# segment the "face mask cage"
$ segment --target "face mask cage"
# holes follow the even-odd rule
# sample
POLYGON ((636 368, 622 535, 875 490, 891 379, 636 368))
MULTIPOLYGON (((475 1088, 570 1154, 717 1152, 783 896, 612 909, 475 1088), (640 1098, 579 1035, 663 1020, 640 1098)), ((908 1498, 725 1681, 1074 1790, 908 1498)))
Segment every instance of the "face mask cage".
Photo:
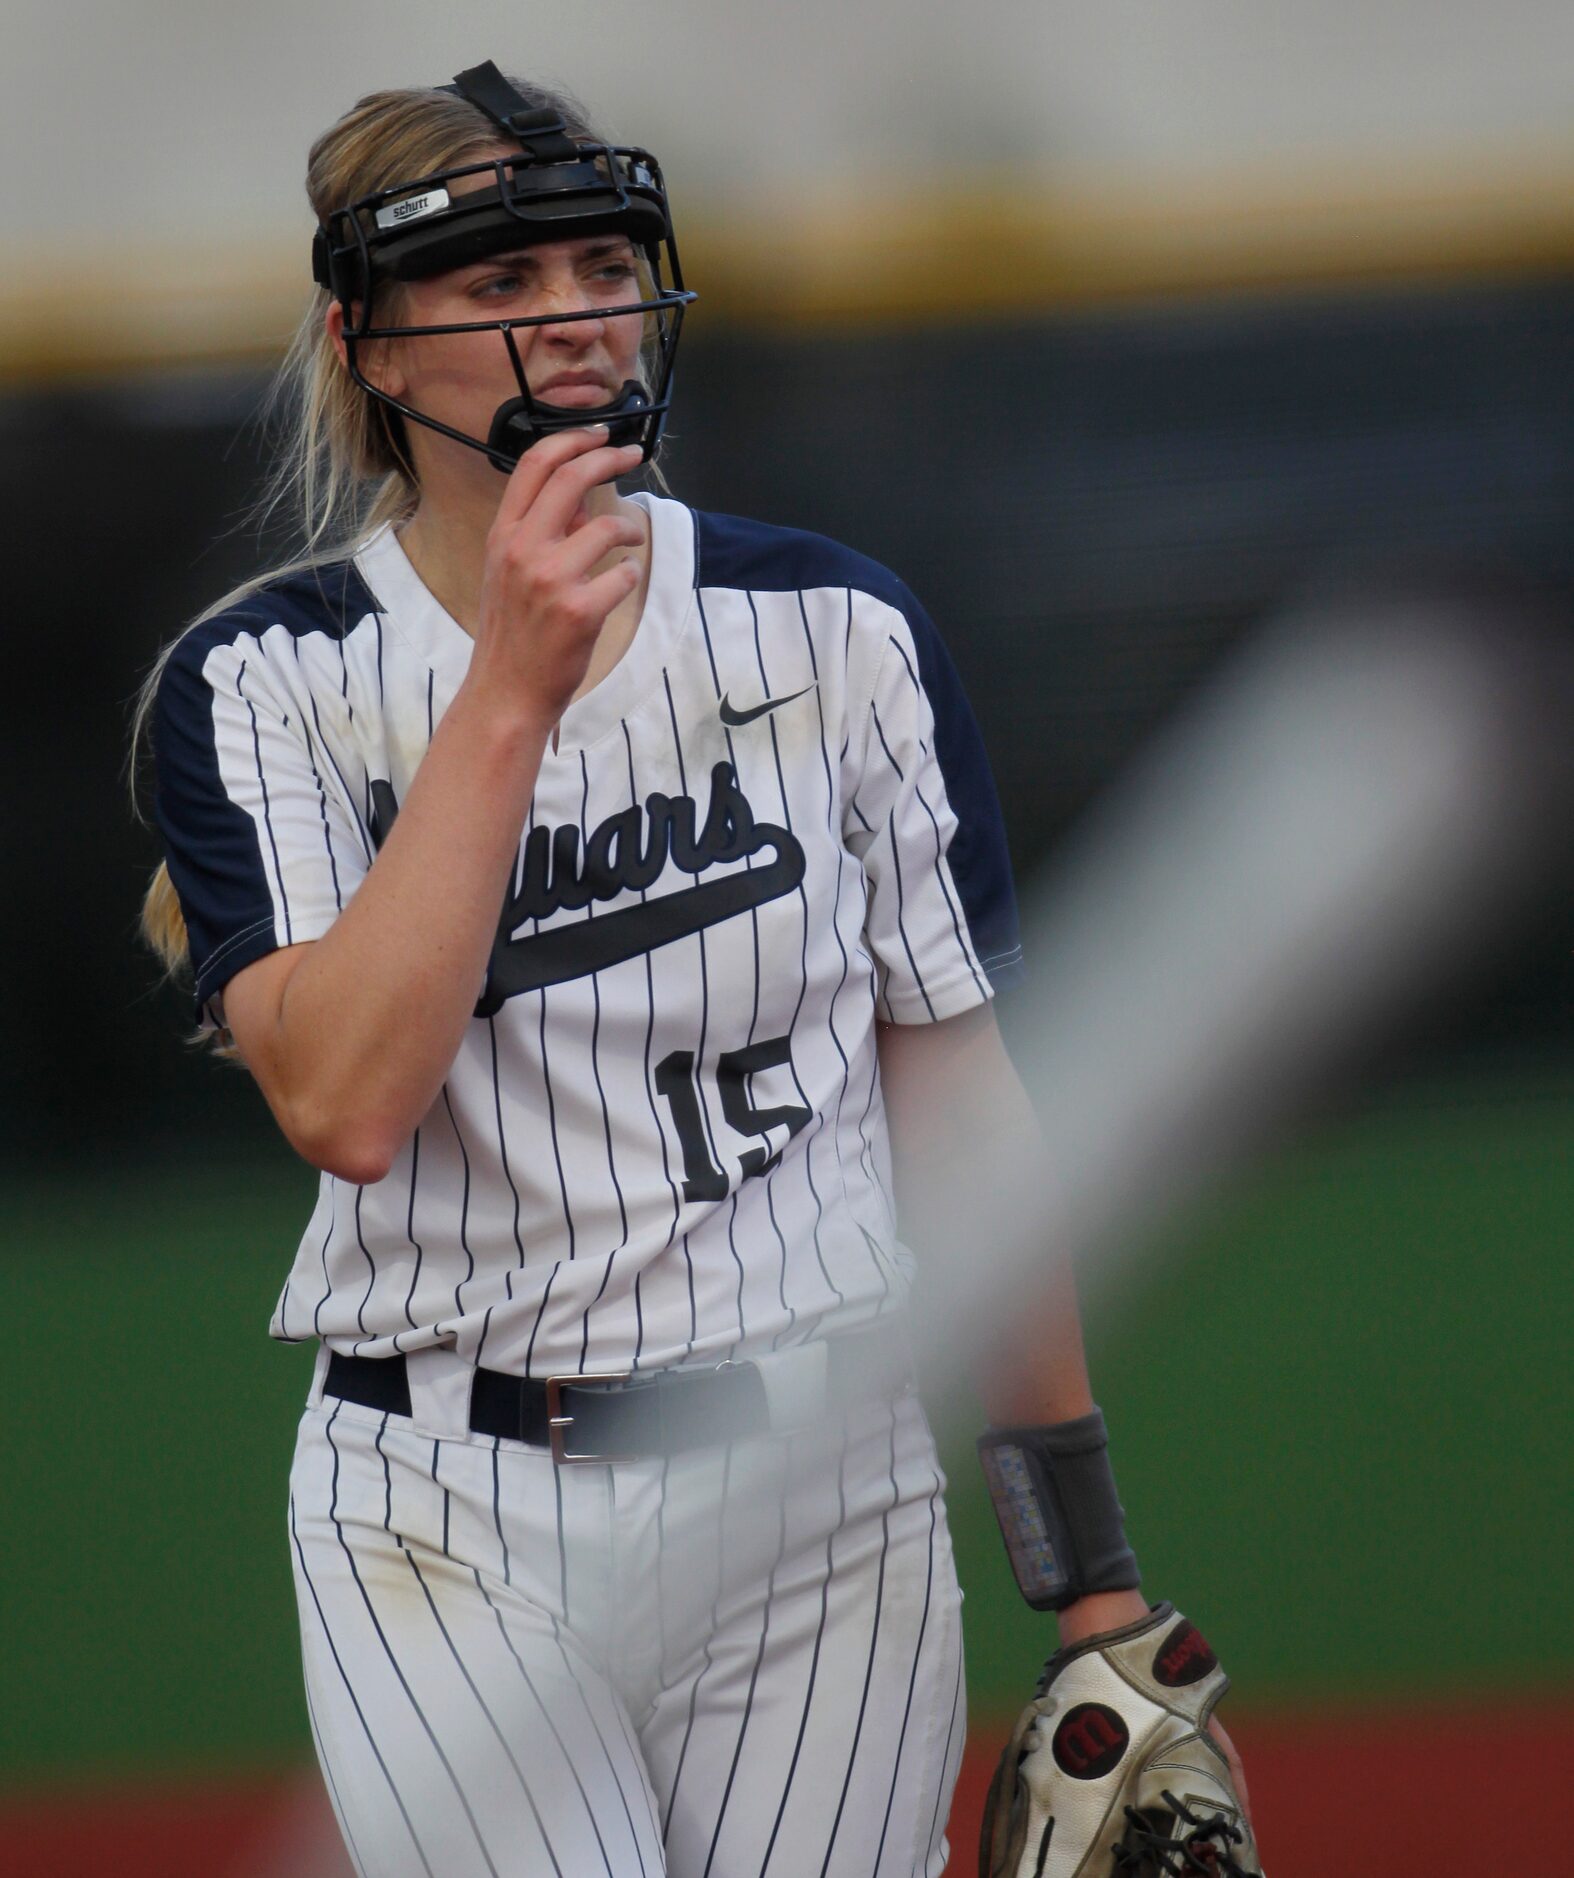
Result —
POLYGON ((696 297, 684 287, 659 164, 640 148, 571 141, 550 112, 519 112, 506 125, 524 144, 523 154, 456 167, 376 192, 331 214, 313 241, 313 275, 342 305, 348 371, 358 387, 400 416, 482 452, 507 473, 530 445, 551 432, 606 421, 614 444, 638 443, 648 462, 659 442, 671 401, 674 364, 685 308, 696 297), (640 299, 611 306, 496 320, 426 325, 378 325, 374 308, 379 287, 430 276, 542 241, 612 234, 624 234, 632 243, 644 277, 640 299), (468 332, 500 334, 514 373, 519 395, 499 408, 487 438, 474 437, 399 400, 373 384, 363 369, 359 349, 365 342, 468 332), (629 380, 610 404, 570 409, 541 403, 531 396, 515 333, 531 326, 641 316, 641 381, 629 380))

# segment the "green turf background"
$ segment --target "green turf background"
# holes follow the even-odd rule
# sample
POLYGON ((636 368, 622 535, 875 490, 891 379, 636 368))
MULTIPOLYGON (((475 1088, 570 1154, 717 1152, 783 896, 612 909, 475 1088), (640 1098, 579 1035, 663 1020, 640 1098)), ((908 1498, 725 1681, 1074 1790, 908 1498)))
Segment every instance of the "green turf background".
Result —
MULTIPOLYGON (((1091 1313, 1090 1354, 1147 1583, 1201 1620, 1252 1706, 1278 1708, 1566 1682, 1574 1656, 1567 1606, 1574 1528, 1568 1473, 1574 1102, 1476 1097, 1374 1109, 1290 1150, 1173 1238, 1157 1276, 1091 1313)), ((310 1353, 271 1344, 265 1322, 310 1200, 311 1176, 283 1160, 256 1167, 6 1189, 0 1303, 7 1344, 0 1382, 6 1457, 0 1523, 5 1571, 3 1642, 11 1697, 0 1720, 0 1783, 286 1763, 307 1756, 283 1522, 283 1484, 310 1353)), ((1052 1631, 1015 1599, 966 1440, 946 1442, 975 1711, 1015 1707, 1052 1631)))

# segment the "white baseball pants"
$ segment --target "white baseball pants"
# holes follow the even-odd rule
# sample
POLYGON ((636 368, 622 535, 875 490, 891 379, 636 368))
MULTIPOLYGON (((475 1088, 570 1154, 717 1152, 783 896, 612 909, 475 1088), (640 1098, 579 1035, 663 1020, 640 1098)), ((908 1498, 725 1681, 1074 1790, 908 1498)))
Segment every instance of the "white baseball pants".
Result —
POLYGON ((322 1768, 351 1857, 366 1878, 545 1878, 934 1878, 946 1865, 944 1827, 964 1740, 960 1601, 933 1442, 916 1398, 858 1406, 840 1420, 797 1435, 758 1437, 664 1459, 560 1467, 542 1450, 471 1433, 462 1425, 466 1377, 445 1351, 411 1356, 411 1419, 321 1397, 321 1361, 291 1470, 290 1524, 310 1716, 322 1768))

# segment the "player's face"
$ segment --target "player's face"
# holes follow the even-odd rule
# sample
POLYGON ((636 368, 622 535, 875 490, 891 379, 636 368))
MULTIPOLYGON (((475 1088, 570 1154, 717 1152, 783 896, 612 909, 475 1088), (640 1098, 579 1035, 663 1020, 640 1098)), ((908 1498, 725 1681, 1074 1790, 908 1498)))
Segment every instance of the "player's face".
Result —
MULTIPOLYGON (((636 372, 645 319, 639 313, 603 315, 603 310, 637 302, 645 295, 638 256, 626 236, 610 235, 534 244, 401 287, 398 308, 378 316, 400 326, 430 326, 588 314, 594 317, 550 317, 545 324, 514 328, 513 336, 532 398, 553 406, 570 409, 601 405, 615 398, 636 372)), ((486 331, 403 338, 387 342, 381 374, 386 388, 419 411, 470 435, 486 437, 499 404, 518 396, 518 386, 502 334, 486 331)))

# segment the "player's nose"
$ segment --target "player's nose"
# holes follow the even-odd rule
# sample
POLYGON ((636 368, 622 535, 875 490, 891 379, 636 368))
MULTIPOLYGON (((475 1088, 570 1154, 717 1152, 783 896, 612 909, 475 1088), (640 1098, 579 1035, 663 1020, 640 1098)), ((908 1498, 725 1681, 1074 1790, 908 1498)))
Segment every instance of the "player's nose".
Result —
POLYGON ((555 337, 561 335, 583 346, 602 337, 605 321, 595 315, 599 302, 586 284, 569 272, 562 275, 550 275, 542 281, 535 312, 544 318, 539 330, 555 337))

